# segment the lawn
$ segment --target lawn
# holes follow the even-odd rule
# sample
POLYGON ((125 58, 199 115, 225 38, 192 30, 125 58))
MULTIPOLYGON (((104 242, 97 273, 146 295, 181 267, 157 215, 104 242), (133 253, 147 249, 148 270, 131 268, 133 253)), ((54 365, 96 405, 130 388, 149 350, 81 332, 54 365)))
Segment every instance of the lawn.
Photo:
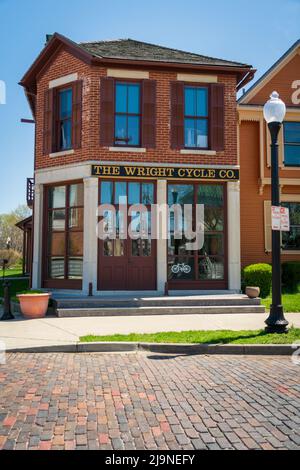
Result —
MULTIPOLYGON (((282 295, 282 301, 283 307, 285 312, 300 312, 300 292, 296 293, 286 293, 282 295)), ((272 296, 270 295, 267 297, 262 299, 262 304, 265 305, 267 310, 269 310, 271 302, 272 302, 272 296)))
MULTIPOLYGON (((20 266, 16 266, 18 267, 14 267, 7 269, 5 269, 5 277, 18 277, 23 276, 22 267, 20 266)), ((0 268, 0 276, 2 280, 3 274, 3 270, 4 269, 0 268)))
POLYGON ((248 330, 234 331, 230 330, 204 331, 192 331, 170 332, 164 332, 149 334, 139 334, 133 333, 126 335, 119 335, 121 334, 102 336, 97 336, 89 335, 80 337, 80 342, 142 342, 165 343, 186 343, 221 344, 290 344, 297 340, 300 341, 300 328, 294 328, 292 326, 286 334, 268 334, 263 330, 248 330))

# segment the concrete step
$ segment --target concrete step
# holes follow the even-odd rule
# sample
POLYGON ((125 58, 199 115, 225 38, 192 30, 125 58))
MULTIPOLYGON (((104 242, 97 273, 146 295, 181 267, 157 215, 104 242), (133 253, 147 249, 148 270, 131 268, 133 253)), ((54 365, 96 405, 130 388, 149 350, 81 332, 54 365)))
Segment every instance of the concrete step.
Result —
POLYGON ((55 298, 57 309, 81 309, 96 308, 100 309, 115 308, 121 309, 122 308, 159 307, 188 307, 223 306, 256 306, 261 304, 261 298, 251 299, 244 295, 235 294, 237 295, 193 296, 172 296, 150 297, 95 297, 73 298, 55 298))
POLYGON ((107 316, 124 316, 157 315, 171 315, 194 314, 243 314, 256 313, 261 314, 265 313, 265 307, 261 305, 239 305, 199 306, 178 306, 162 306, 120 307, 102 307, 62 308, 61 307, 57 308, 57 317, 64 317, 107 316))

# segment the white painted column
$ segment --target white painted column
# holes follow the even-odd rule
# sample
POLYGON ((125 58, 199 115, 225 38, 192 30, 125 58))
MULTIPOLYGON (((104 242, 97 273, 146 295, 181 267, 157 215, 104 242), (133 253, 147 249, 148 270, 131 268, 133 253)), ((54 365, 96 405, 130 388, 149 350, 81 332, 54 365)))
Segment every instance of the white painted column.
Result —
MULTIPOLYGON (((160 230, 160 235, 157 241, 157 289, 160 293, 164 293, 165 285, 167 281, 167 240, 162 238, 162 234, 166 231, 167 223, 166 218, 167 214, 163 214, 165 215, 164 220, 162 220, 163 228, 159 224, 160 230)), ((167 180, 157 180, 157 203, 158 207, 160 204, 167 205, 167 180)), ((158 215, 159 217, 159 210, 158 215)))
POLYGON ((228 222, 228 275, 229 281, 228 286, 230 290, 235 290, 239 292, 241 288, 241 261, 240 238, 240 182, 227 182, 227 200, 228 222))
POLYGON ((95 293, 97 289, 97 270, 98 248, 98 242, 96 234, 98 198, 98 178, 92 177, 85 177, 84 180, 84 238, 83 245, 84 243, 83 252, 83 284, 82 289, 85 294, 87 294, 89 289, 89 283, 93 283, 93 292, 95 293))
POLYGON ((43 184, 35 184, 34 189, 34 220, 33 235, 34 239, 33 252, 32 275, 32 288, 37 289, 41 288, 42 276, 42 246, 43 242, 42 238, 43 218, 43 184))

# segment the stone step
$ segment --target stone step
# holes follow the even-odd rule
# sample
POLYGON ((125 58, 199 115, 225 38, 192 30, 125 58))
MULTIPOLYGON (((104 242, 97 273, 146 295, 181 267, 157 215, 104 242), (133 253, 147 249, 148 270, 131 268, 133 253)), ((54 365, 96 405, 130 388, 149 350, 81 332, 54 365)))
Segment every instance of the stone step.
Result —
POLYGON ((63 299, 55 298, 56 305, 58 309, 79 309, 96 308, 100 309, 115 308, 124 308, 157 307, 191 307, 220 306, 255 306, 261 304, 261 298, 251 299, 243 295, 217 295, 215 296, 176 296, 172 297, 168 296, 160 297, 144 297, 140 298, 128 297, 110 297, 106 298, 92 297, 63 299))
POLYGON ((60 317, 111 316, 119 316, 162 315, 202 314, 243 314, 256 313, 261 314, 265 313, 265 307, 261 305, 237 305, 201 306, 158 306, 124 307, 111 307, 109 308, 105 307, 99 308, 95 307, 81 308, 57 308, 57 316, 60 317))

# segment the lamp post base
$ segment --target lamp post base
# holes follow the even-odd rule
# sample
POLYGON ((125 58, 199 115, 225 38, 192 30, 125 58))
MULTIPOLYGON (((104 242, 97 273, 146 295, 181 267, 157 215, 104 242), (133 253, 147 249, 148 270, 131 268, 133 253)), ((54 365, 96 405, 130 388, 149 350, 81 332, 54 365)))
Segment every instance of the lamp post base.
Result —
POLYGON ((265 320, 266 325, 265 332, 270 333, 287 333, 287 327, 289 323, 284 317, 283 310, 283 306, 281 305, 271 305, 270 310, 270 314, 266 321, 265 320))

